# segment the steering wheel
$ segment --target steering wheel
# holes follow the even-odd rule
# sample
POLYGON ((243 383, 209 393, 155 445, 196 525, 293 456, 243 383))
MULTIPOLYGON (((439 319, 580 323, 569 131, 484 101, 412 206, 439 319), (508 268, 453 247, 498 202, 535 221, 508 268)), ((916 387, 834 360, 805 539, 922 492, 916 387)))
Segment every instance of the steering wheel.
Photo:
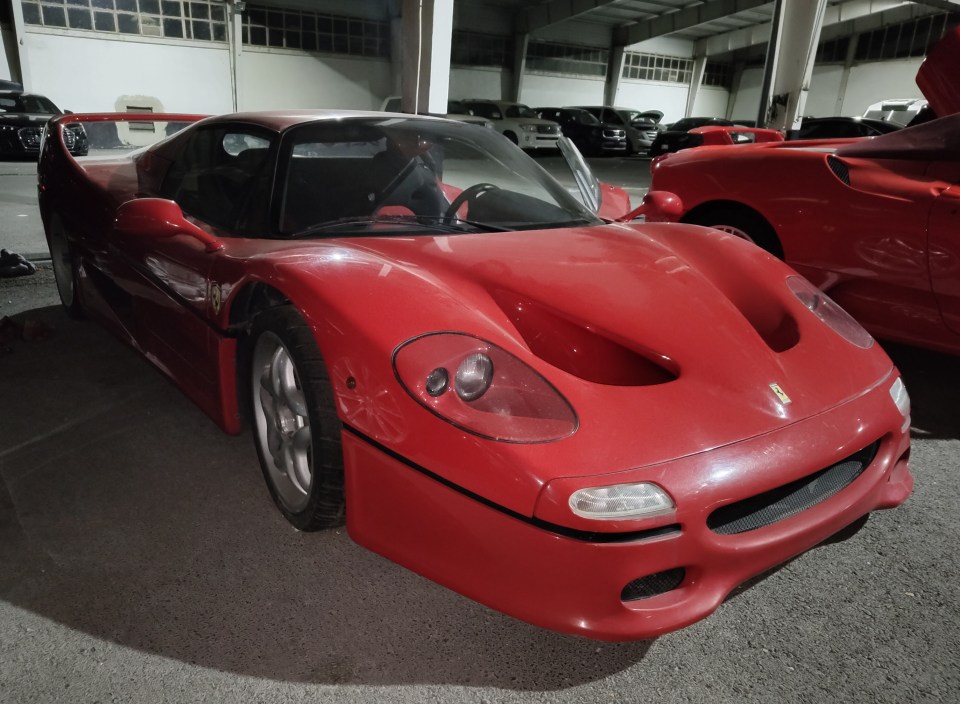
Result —
POLYGON ((499 187, 490 183, 482 182, 473 185, 461 192, 450 204, 443 216, 443 222, 447 223, 451 223, 458 219, 456 214, 464 204, 470 203, 477 199, 480 195, 489 191, 499 189, 499 187))

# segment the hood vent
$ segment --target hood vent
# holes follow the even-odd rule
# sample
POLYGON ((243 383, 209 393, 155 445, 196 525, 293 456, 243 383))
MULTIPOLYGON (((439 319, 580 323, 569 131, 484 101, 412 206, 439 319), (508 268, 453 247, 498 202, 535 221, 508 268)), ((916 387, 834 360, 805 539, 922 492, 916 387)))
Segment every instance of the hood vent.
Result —
POLYGON ((675 380, 679 373, 675 363, 667 357, 648 350, 623 345, 584 324, 574 322, 540 304, 508 291, 501 290, 491 292, 492 297, 509 318, 534 354, 541 359, 577 377, 594 383, 621 386, 647 386, 665 383, 675 380))
POLYGON ((833 155, 829 155, 827 158, 827 164, 834 175, 846 185, 850 185, 849 173, 847 165, 841 160, 833 155))

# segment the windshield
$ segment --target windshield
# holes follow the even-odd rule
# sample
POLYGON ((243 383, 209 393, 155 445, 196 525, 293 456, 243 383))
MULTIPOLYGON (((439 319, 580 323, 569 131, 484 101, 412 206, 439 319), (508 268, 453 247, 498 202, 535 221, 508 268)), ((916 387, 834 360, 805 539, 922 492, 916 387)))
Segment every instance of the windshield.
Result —
POLYGON ((506 116, 510 118, 530 118, 537 119, 538 117, 535 111, 523 104, 515 104, 507 107, 505 111, 506 116))
POLYGON ((569 113, 574 119, 577 122, 584 125, 595 126, 600 124, 598 119, 588 111, 583 109, 570 109, 569 113))
POLYGON ((447 113, 449 114, 472 115, 473 113, 462 101, 450 100, 447 104, 447 113))
POLYGON ((49 100, 43 96, 15 94, 9 94, 7 95, 0 95, 0 112, 15 113, 47 114, 54 115, 60 114, 59 109, 49 100))
POLYGON ((433 235, 437 228, 465 232, 566 227, 601 222, 534 161, 497 132, 470 124, 414 118, 368 118, 315 122, 295 127, 286 134, 281 149, 279 233, 289 236, 328 236, 369 232, 377 235, 423 231, 433 235))

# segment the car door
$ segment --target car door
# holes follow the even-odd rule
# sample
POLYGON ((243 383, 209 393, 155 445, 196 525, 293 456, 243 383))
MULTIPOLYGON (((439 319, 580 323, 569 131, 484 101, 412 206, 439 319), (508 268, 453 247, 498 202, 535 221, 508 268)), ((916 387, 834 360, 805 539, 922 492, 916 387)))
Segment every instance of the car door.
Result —
POLYGON ((241 234, 264 226, 269 192, 271 143, 270 135, 249 126, 215 125, 195 130, 165 176, 159 196, 177 202, 186 217, 210 236, 206 241, 186 233, 172 236, 116 238, 115 245, 122 257, 138 276, 135 294, 136 316, 136 338, 143 351, 182 386, 195 390, 212 388, 216 386, 215 331, 210 322, 218 311, 220 303, 219 291, 211 287, 209 275, 219 254, 210 244, 215 238, 241 234))

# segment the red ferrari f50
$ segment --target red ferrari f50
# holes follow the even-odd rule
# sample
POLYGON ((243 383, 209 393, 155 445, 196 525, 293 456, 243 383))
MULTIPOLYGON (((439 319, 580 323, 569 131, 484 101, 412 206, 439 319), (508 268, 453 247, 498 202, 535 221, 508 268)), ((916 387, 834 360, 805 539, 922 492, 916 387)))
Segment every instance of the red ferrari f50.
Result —
MULTIPOLYGON (((103 323, 157 366, 229 433, 250 424, 268 488, 281 512, 301 530, 346 522, 352 539, 452 589, 521 619, 559 631, 616 640, 654 637, 707 616, 742 582, 816 545, 875 510, 899 505, 910 494, 908 397, 896 368, 860 326, 788 266, 739 239, 706 228, 614 223, 609 218, 630 208, 622 192, 600 187, 573 149, 569 152, 582 197, 578 201, 521 151, 488 129, 444 120, 384 113, 276 112, 202 119, 150 148, 74 159, 64 146, 62 121, 52 121, 39 164, 40 204, 63 305, 103 323)), ((72 116, 70 122, 175 121, 186 116, 72 116)))

